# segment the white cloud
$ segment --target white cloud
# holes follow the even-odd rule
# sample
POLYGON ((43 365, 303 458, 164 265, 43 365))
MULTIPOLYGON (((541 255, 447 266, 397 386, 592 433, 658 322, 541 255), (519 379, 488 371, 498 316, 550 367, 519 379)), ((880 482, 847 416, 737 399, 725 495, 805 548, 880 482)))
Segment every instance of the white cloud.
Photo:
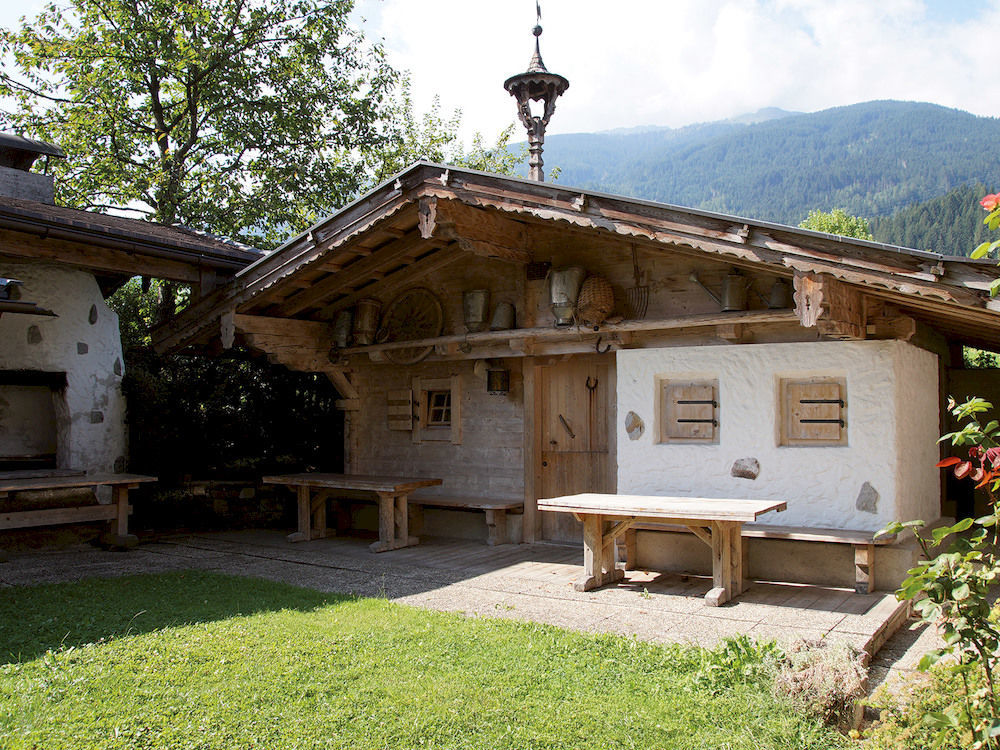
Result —
MULTIPOLYGON (((575 132, 650 124, 675 126, 737 115, 768 106, 810 111, 875 99, 922 100, 992 116, 1000 115, 1000 108, 991 93, 995 68, 995 28, 983 22, 1000 12, 1000 0, 982 2, 925 0, 623 0, 616 5, 597 0, 543 0, 542 54, 548 68, 569 78, 572 85, 559 104, 549 132, 575 132)), ((531 0, 363 0, 358 9, 372 20, 369 29, 385 37, 393 63, 412 72, 418 107, 425 107, 436 92, 447 109, 461 107, 468 130, 480 130, 489 138, 514 119, 513 103, 502 87, 503 79, 525 69, 531 53, 534 4, 531 0)))

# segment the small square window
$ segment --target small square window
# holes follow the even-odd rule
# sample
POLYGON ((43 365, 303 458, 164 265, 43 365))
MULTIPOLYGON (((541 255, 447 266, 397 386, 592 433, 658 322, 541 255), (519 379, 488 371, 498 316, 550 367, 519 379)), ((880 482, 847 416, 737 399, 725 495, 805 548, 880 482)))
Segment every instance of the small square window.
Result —
POLYGON ((660 443, 679 442, 694 442, 713 443, 718 442, 719 408, 717 381, 682 382, 662 380, 660 386, 660 443))
POLYGON ((415 404, 412 437, 414 443, 433 442, 450 442, 454 444, 461 444, 461 384, 459 376, 454 375, 446 378, 414 378, 412 388, 413 397, 415 404))
POLYGON ((444 391, 428 391, 426 396, 427 410, 426 425, 429 427, 450 427, 451 423, 451 390, 444 391))
POLYGON ((781 379, 780 384, 780 445, 792 446, 813 445, 847 445, 846 383, 843 379, 817 377, 805 379, 781 379))

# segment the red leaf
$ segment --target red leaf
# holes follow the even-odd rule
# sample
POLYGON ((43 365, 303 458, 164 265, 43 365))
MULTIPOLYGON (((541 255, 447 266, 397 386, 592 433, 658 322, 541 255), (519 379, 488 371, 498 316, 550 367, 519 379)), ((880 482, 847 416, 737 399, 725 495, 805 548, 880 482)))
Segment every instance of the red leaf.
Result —
POLYGON ((977 484, 975 488, 978 489, 986 485, 996 477, 996 472, 985 472, 985 474, 981 481, 977 484))
POLYGON ((936 464, 936 467, 943 468, 949 467, 958 464, 963 460, 961 458, 952 456, 947 458, 943 459, 936 464))
POLYGON ((959 479, 963 479, 967 477, 972 470, 972 464, 968 461, 963 461, 955 467, 954 472, 955 477, 959 479))

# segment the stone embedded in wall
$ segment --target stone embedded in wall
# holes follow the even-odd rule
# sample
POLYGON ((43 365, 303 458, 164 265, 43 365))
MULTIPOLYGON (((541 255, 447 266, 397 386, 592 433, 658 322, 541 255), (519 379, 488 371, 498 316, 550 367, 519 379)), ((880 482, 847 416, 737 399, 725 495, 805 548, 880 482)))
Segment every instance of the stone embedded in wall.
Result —
POLYGON ((867 480, 862 486, 856 501, 856 508, 861 511, 869 513, 877 513, 877 505, 880 497, 878 492, 867 480))
POLYGON ((636 440, 640 438, 644 431, 644 421, 634 412, 630 411, 626 416, 625 427, 627 433, 630 440, 636 440))
POLYGON ((37 325, 30 325, 27 330, 27 343, 33 345, 41 343, 43 339, 40 329, 37 325))
POLYGON ((89 353, 89 345, 83 342, 77 342, 77 355, 83 355, 89 353))
POLYGON ((113 367, 113 371, 116 376, 121 376, 123 372, 122 362, 120 358, 116 358, 113 367))
POLYGON ((104 416, 103 412, 99 411, 91 411, 89 416, 89 420, 91 424, 98 424, 104 422, 104 416))
POLYGON ((753 457, 744 457, 736 460, 732 466, 731 471, 731 476, 739 478, 754 480, 760 475, 760 465, 758 459, 753 457))
POLYGON ((98 310, 96 304, 91 306, 88 316, 88 322, 92 325, 96 324, 98 317, 98 310))

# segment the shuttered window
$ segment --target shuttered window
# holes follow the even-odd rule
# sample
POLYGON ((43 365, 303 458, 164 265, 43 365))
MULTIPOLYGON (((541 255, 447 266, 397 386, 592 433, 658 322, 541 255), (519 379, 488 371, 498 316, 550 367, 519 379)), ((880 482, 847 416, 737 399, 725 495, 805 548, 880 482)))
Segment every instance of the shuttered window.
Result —
POLYGON ((847 444, 846 401, 846 384, 843 379, 831 378, 813 378, 806 380, 782 379, 780 388, 781 424, 781 445, 843 445, 847 444))
POLYGON ((681 382, 660 380, 660 442, 700 442, 713 443, 718 441, 719 414, 718 387, 717 381, 681 382))

